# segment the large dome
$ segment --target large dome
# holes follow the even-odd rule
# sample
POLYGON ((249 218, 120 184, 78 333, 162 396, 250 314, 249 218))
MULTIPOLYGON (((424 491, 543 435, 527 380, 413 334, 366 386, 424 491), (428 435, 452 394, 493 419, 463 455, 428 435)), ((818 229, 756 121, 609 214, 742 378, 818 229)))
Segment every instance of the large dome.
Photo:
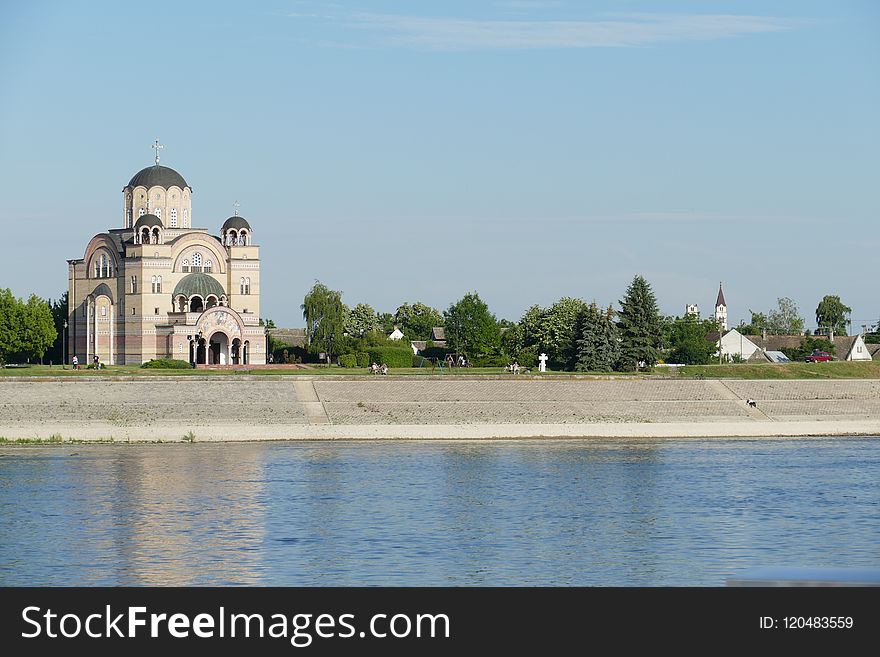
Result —
POLYGON ((154 186, 160 186, 168 189, 169 187, 176 186, 180 188, 188 187, 188 185, 183 177, 174 169, 156 164, 152 166, 147 167, 136 173, 128 184, 129 187, 143 186, 149 189, 154 186))
POLYGON ((182 295, 189 297, 197 295, 204 299, 209 295, 213 294, 219 298, 225 294, 223 287, 215 278, 203 273, 191 273, 183 278, 176 286, 172 296, 176 297, 182 295))

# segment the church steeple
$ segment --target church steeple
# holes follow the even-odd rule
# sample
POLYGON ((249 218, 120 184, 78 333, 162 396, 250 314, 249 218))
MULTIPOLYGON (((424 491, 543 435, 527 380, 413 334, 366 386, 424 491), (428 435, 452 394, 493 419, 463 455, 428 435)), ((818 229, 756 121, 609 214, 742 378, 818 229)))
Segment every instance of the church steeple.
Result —
POLYGON ((719 283, 719 289, 716 301, 715 310, 715 317, 716 321, 720 326, 722 331, 726 331, 728 327, 728 320, 727 305, 724 297, 722 285, 723 284, 719 283))

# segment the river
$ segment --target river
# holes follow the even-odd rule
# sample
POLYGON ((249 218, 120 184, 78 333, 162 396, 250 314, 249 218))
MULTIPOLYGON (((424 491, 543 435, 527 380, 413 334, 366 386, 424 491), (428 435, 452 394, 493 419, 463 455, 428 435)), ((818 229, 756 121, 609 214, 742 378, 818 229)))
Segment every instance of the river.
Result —
POLYGON ((726 578, 752 566, 880 566, 880 438, 834 439, 664 440, 542 440, 479 442, 329 442, 8 447, 0 449, 0 585, 401 585, 722 586, 726 578))

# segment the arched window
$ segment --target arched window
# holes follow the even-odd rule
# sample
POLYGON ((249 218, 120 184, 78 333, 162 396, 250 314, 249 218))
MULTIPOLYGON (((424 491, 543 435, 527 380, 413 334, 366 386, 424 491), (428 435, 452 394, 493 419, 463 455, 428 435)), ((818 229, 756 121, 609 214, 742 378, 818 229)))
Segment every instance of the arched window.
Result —
POLYGON ((107 312, 106 306, 102 304, 101 309, 101 316, 104 317, 106 316, 107 312))
POLYGON ((141 232, 141 243, 144 244, 149 244, 150 240, 149 228, 145 227, 144 227, 141 232))
POLYGON ((132 209, 130 208, 126 210, 126 228, 131 227, 132 223, 132 209))
POLYGON ((144 216, 146 213, 146 209, 143 207, 142 206, 139 210, 139 217, 144 216))
POLYGON ((183 273, 187 273, 190 271, 189 260, 185 258, 182 262, 182 271, 183 273))
POLYGON ((172 208, 170 212, 170 227, 175 228, 177 227, 177 210, 176 208, 172 208))
POLYGON ((159 244, 160 242, 160 231, 158 227, 155 227, 152 232, 151 243, 154 244, 159 244))
POLYGON ((151 281, 152 286, 151 290, 153 294, 157 292, 157 277, 153 275, 151 281))
POLYGON ((244 285, 245 289, 244 294, 249 295, 250 293, 250 278, 246 276, 244 285))
POLYGON ((202 257, 201 253, 197 253, 193 254, 192 259, 192 263, 193 271, 196 272, 201 271, 202 261, 202 257))
POLYGON ((242 277, 240 280, 240 294, 243 295, 245 294, 245 278, 242 277))
POLYGON ((100 258, 100 277, 107 277, 107 259, 105 254, 102 254, 100 258))
POLYGON ((158 276, 157 279, 157 293, 161 293, 162 291, 162 276, 158 276))
POLYGON ((206 273, 212 273, 213 264, 211 259, 207 260, 205 264, 204 271, 206 273))
POLYGON ((137 276, 131 276, 130 285, 132 294, 136 294, 137 292, 137 276))
POLYGON ((162 208, 160 207, 161 208, 156 208, 155 213, 156 217, 157 216, 160 220, 162 216, 162 208))
POLYGON ((183 210, 183 227, 188 227, 188 211, 185 207, 183 210))

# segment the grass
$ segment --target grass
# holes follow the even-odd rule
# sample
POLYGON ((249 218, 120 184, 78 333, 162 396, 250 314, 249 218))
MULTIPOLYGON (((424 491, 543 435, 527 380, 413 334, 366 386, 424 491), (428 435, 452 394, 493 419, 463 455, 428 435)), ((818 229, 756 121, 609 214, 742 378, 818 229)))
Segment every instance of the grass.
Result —
MULTIPOLYGON (((696 378, 785 379, 880 379, 880 361, 834 361, 821 363, 755 364, 735 364, 692 366, 673 368, 658 367, 649 373, 588 373, 557 371, 546 371, 545 376, 572 376, 586 374, 623 377, 648 376, 696 378)), ((97 370, 81 370, 63 369, 59 366, 32 365, 12 368, 0 368, 0 376, 49 377, 108 377, 125 376, 140 377, 163 376, 225 376, 248 375, 271 376, 337 376, 354 377, 367 376, 380 380, 388 377, 384 375, 371 375, 366 368, 343 368, 338 366, 314 365, 307 369, 278 369, 256 365, 247 370, 163 369, 142 369, 137 365, 116 365, 97 370)), ((542 376, 534 368, 529 375, 514 375, 507 373, 500 367, 446 368, 442 371, 438 368, 392 368, 387 376, 392 377, 445 376, 496 376, 500 379, 527 378, 534 375, 542 376)))
POLYGON ((737 364, 690 366, 679 368, 679 376, 686 377, 758 379, 880 379, 880 361, 834 361, 817 363, 757 364, 737 364))

